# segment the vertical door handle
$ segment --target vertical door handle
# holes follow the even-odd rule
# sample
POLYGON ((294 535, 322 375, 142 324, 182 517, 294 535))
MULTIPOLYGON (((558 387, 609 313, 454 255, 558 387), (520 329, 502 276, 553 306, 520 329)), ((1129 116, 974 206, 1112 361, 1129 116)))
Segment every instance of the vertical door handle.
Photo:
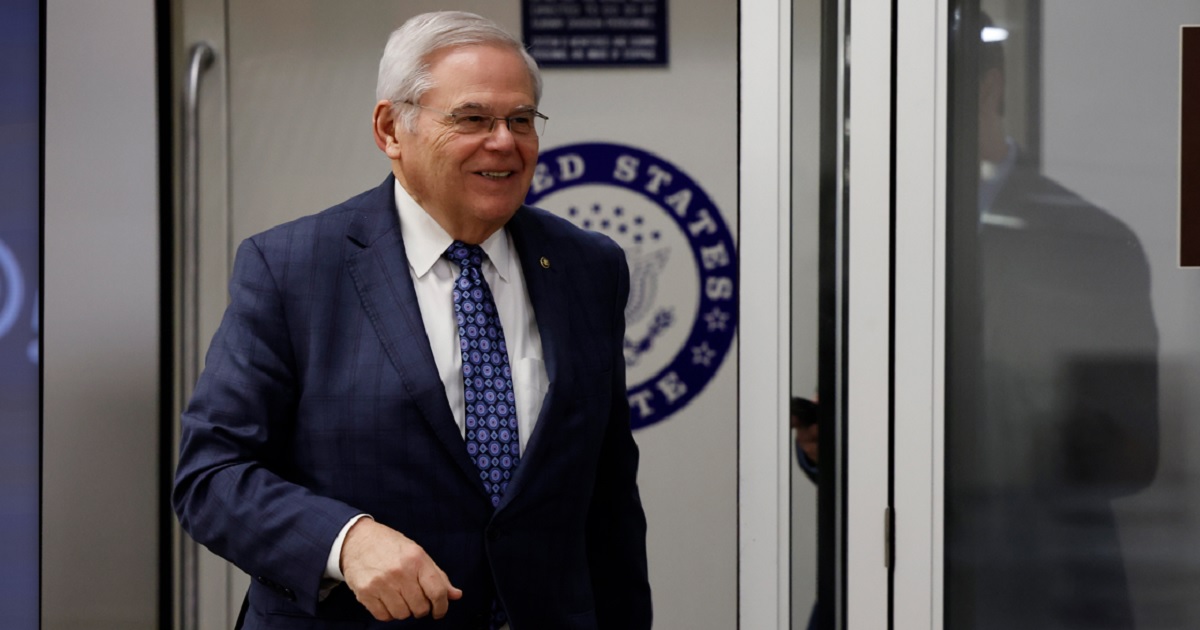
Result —
POLYGON ((181 313, 183 317, 181 357, 181 410, 186 404, 199 372, 199 188, 199 162, 200 142, 198 108, 201 75, 213 62, 215 55, 212 46, 205 42, 198 42, 190 48, 186 83, 184 89, 182 183, 183 190, 181 232, 181 313))
MULTIPOLYGON (((180 229, 180 327, 178 367, 178 410, 185 409, 199 375, 200 363, 200 271, 199 168, 200 142, 198 106, 202 73, 214 62, 215 54, 213 47, 204 41, 190 47, 184 90, 182 121, 182 164, 181 181, 183 190, 180 229)), ((179 630, 199 630, 199 546, 187 536, 180 536, 179 630)))

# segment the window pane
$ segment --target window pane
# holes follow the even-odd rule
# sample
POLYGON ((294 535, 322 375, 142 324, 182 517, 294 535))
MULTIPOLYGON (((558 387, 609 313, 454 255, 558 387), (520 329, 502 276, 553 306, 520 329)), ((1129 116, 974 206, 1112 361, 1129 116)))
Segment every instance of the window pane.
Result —
POLYGON ((959 4, 952 18, 951 189, 947 423, 946 628, 1200 628, 1200 608, 1192 595, 1200 584, 1197 501, 1200 474, 1185 459, 1200 442, 1191 420, 1200 410, 1200 274, 1176 267, 1179 25, 1200 22, 1200 1, 1130 2, 1126 0, 971 0, 959 4))

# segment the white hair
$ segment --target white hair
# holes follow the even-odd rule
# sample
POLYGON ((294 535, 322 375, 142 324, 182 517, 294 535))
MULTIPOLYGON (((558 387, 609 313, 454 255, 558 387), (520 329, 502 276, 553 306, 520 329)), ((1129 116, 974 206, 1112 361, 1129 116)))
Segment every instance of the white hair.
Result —
POLYGON ((542 79, 536 62, 525 49, 522 43, 493 22, 475 14, 457 11, 445 11, 421 14, 410 19, 391 33, 380 61, 376 93, 376 101, 391 101, 394 115, 399 115, 409 130, 415 130, 417 108, 408 108, 403 112, 399 112, 399 104, 406 102, 417 103, 434 84, 429 68, 428 58, 439 50, 470 45, 492 45, 510 49, 519 54, 527 65, 534 91, 535 104, 541 101, 542 79))

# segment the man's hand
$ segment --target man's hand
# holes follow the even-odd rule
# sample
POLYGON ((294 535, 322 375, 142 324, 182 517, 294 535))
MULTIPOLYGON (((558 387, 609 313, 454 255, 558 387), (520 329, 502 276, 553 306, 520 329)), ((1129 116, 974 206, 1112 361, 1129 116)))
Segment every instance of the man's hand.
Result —
POLYGON ((423 617, 430 614, 436 619, 444 618, 450 601, 462 598, 462 591, 450 584, 448 577, 418 544, 400 533, 369 518, 362 518, 351 527, 345 537, 340 560, 345 581, 360 602, 380 621, 401 620, 411 617, 423 617))

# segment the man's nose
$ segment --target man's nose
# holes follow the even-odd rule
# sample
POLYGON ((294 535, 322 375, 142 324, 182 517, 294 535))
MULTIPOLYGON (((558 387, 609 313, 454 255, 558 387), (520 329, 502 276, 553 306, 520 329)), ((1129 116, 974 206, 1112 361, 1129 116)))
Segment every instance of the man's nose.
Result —
POLYGON ((493 128, 488 134, 485 139, 485 144, 490 148, 497 150, 503 150, 511 148, 515 146, 517 139, 508 126, 508 121, 504 119, 496 118, 493 123, 493 128))

